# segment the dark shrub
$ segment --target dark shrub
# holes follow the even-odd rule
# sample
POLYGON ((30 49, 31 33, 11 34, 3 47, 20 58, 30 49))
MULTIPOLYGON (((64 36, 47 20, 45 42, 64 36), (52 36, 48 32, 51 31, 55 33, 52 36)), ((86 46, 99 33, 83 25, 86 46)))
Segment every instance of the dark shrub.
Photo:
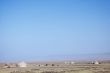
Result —
POLYGON ((53 63, 52 66, 55 66, 53 63))
POLYGON ((48 66, 48 64, 45 64, 45 66, 48 66))

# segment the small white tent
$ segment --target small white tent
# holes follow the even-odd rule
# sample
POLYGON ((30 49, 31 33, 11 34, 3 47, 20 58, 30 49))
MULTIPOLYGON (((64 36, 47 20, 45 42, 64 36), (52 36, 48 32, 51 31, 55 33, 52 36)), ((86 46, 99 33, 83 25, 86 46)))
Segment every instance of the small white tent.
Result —
POLYGON ((27 67, 27 64, 25 62, 21 62, 17 64, 19 65, 17 66, 22 67, 27 67))

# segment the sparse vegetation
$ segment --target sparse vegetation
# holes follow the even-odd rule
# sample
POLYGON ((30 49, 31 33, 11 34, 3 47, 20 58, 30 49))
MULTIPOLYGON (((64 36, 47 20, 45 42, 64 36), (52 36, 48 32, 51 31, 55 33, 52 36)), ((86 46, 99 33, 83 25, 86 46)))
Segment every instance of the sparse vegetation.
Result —
POLYGON ((31 69, 31 71, 34 71, 39 70, 41 69, 31 69))
POLYGON ((55 64, 52 64, 52 66, 55 66, 55 64))
POLYGON ((59 72, 51 71, 46 71, 44 72, 41 73, 57 73, 59 72))
POLYGON ((65 73, 65 71, 55 72, 57 71, 45 71, 41 73, 65 73))
POLYGON ((9 73, 35 73, 31 71, 23 71, 25 72, 21 71, 14 71, 9 73))
POLYGON ((45 66, 48 66, 48 64, 45 64, 45 66))
MULTIPOLYGON (((14 67, 7 68, 9 67, 3 68, 5 67, 1 68, 0 69, 0 73, 110 73, 110 63, 104 64, 97 64, 99 65, 91 64, 86 63, 88 64, 80 64, 68 65, 62 64, 64 65, 60 64, 54 64, 56 63, 49 64, 45 63, 47 64, 38 64, 38 66, 37 66, 34 64, 30 64, 30 67, 21 68, 19 67, 12 68, 14 67)), ((3 64, 5 65, 3 66, 7 66, 7 65, 3 64)), ((9 66, 10 66, 9 64, 8 67, 9 66)))

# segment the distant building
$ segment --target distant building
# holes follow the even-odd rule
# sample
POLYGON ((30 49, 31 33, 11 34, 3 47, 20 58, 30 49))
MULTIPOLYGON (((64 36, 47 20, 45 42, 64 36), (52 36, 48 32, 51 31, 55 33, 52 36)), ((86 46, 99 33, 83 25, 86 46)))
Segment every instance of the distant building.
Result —
POLYGON ((21 62, 17 64, 19 65, 17 66, 22 67, 27 67, 27 64, 25 62, 21 62))

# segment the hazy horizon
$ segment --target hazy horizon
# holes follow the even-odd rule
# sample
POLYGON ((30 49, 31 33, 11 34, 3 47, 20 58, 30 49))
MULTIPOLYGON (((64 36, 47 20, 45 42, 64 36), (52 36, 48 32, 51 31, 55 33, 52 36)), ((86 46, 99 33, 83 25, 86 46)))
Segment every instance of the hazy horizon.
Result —
POLYGON ((108 0, 0 0, 0 61, 19 61, 41 60, 45 61, 46 60, 50 60, 77 59, 110 59, 110 1, 108 0))

